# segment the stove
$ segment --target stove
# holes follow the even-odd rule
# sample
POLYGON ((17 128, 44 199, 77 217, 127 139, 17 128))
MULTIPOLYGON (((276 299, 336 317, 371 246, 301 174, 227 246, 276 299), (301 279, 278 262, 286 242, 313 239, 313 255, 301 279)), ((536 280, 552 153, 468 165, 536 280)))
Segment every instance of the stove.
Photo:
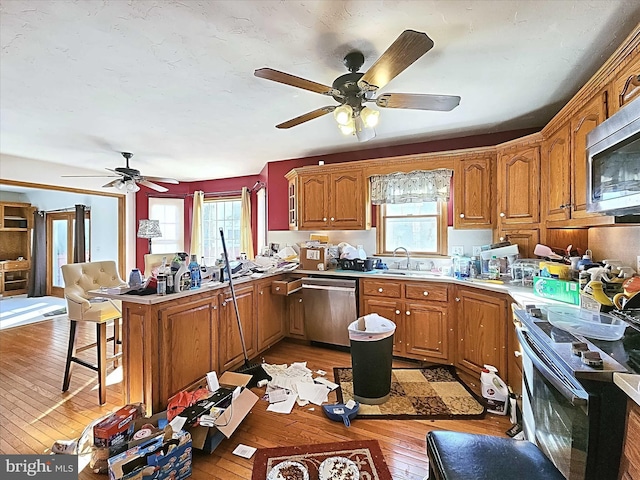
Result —
POLYGON ((550 359, 553 364, 555 360, 560 360, 563 369, 576 378, 607 381, 613 381, 613 372, 622 372, 640 374, 640 310, 627 312, 616 312, 612 314, 626 321, 629 325, 626 329, 623 337, 617 341, 608 341, 593 339, 570 333, 554 326, 548 321, 544 308, 528 307, 527 311, 519 310, 515 312, 525 330, 550 359), (594 357, 590 363, 588 357, 594 357))

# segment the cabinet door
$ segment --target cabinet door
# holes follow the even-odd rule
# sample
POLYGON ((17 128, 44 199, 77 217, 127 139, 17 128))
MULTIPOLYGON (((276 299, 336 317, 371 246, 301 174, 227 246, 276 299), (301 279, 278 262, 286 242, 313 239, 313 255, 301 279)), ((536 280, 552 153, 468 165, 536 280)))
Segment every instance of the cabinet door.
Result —
POLYGON ((294 178, 288 181, 288 222, 289 230, 298 230, 298 217, 297 202, 298 198, 297 191, 297 178, 294 178))
POLYGON ((454 221, 455 228, 487 228, 492 226, 492 175, 493 159, 488 157, 476 159, 462 159, 457 162, 454 177, 454 202, 455 206, 454 221))
POLYGON ((160 363, 159 388, 159 396, 166 401, 172 396, 205 376, 207 372, 217 369, 218 352, 217 311, 217 297, 170 307, 159 311, 160 350, 157 354, 157 358, 160 363), (183 334, 185 328, 189 329, 190 335, 183 334))
MULTIPOLYGON (((243 359, 243 353, 239 330, 236 318, 236 314, 230 291, 228 289, 220 295, 219 350, 219 367, 222 372, 242 363, 243 359)), ((243 331, 247 355, 250 359, 257 354, 257 340, 255 324, 254 292, 253 285, 235 289, 238 306, 238 310, 243 331)))
POLYGON ((549 221, 558 220, 568 220, 570 216, 570 127, 568 123, 543 142, 542 163, 542 199, 544 219, 549 221))
POLYGON ((571 188, 571 218, 583 218, 591 216, 598 216, 600 215, 586 212, 587 194, 586 188, 587 184, 587 170, 586 139, 588 133, 596 126, 606 119, 606 110, 604 98, 604 93, 597 95, 589 102, 582 107, 573 117, 571 121, 572 142, 571 155, 571 171, 572 175, 571 188))
POLYGON ((529 224, 539 222, 540 178, 540 157, 539 146, 536 145, 499 155, 497 166, 497 174, 498 220, 500 225, 529 224))
POLYGON ((271 289, 271 279, 267 282, 260 282, 256 284, 257 302, 257 311, 256 309, 257 318, 258 352, 262 352, 282 339, 285 333, 285 315, 284 302, 286 297, 272 294, 271 289))
POLYGON ((329 179, 327 175, 300 175, 298 179, 299 196, 298 213, 298 229, 312 229, 325 228, 328 226, 329 198, 329 179))
POLYGON ((402 311, 403 303, 377 298, 369 298, 365 297, 363 301, 363 307, 364 311, 361 315, 366 315, 372 313, 376 313, 381 316, 392 321, 396 324, 396 329, 394 337, 393 355, 404 356, 406 351, 405 349, 406 337, 404 326, 404 320, 402 311))
POLYGON ((329 199, 330 204, 329 211, 330 213, 329 224, 332 228, 339 229, 365 229, 365 218, 364 191, 365 187, 364 182, 364 177, 362 171, 349 171, 342 173, 332 173, 330 176, 330 185, 331 187, 329 199))
POLYGON ((302 292, 296 292, 286 297, 287 299, 288 319, 289 325, 288 329, 289 336, 297 338, 306 339, 306 335, 304 327, 304 320, 305 316, 303 296, 302 292))
POLYGON ((506 330, 506 299, 499 295, 482 293, 477 289, 458 287, 456 298, 457 302, 456 313, 459 340, 457 358, 457 365, 473 374, 480 374, 484 364, 494 365, 498 370, 502 376, 507 369, 506 352, 507 339, 506 330))
MULTIPOLYGON (((516 394, 521 395, 522 391, 523 366, 522 365, 522 350, 517 337, 514 323, 507 321, 507 374, 506 376, 508 384, 516 394)), ((513 311, 511 312, 511 318, 513 318, 513 311)))
POLYGON ((408 357, 424 360, 432 360, 442 362, 449 362, 448 321, 448 306, 442 303, 432 302, 406 302, 404 306, 404 326, 406 342, 405 348, 408 357))
POLYGON ((517 244, 519 249, 520 258, 535 258, 534 250, 536 245, 540 242, 540 233, 539 229, 518 229, 516 230, 502 230, 497 240, 501 242, 509 240, 513 244, 517 244))
POLYGON ((609 117, 634 99, 640 96, 640 55, 636 55, 636 57, 630 62, 618 73, 616 77, 611 83, 609 105, 609 117))

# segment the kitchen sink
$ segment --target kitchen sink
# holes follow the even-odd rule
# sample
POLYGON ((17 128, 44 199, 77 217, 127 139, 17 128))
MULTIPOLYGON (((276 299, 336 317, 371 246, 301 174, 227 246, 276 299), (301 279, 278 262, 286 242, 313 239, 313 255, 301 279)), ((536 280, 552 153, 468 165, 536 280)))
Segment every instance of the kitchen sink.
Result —
POLYGON ((410 277, 418 277, 427 278, 440 277, 443 275, 436 272, 413 270, 390 269, 386 270, 376 270, 375 273, 382 275, 388 275, 410 277))

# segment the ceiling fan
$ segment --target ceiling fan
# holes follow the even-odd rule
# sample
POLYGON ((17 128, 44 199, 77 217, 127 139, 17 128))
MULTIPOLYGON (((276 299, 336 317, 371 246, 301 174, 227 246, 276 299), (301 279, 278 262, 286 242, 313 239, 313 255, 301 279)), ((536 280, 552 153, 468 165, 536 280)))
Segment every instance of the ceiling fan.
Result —
POLYGON ((434 46, 434 42, 424 33, 406 29, 364 74, 358 71, 364 63, 364 55, 359 51, 352 51, 345 56, 343 61, 350 73, 338 77, 331 86, 321 84, 269 68, 255 69, 255 76, 332 97, 341 105, 322 107, 277 125, 276 128, 287 129, 332 112, 342 133, 347 135, 355 134, 361 142, 375 137, 374 126, 378 123, 379 111, 366 107, 365 103, 374 102, 378 107, 444 111, 449 111, 459 105, 460 96, 422 94, 388 93, 375 97, 377 91, 402 72, 434 46))
POLYGON ((120 152, 126 161, 126 167, 118 167, 114 169, 107 168, 105 169, 117 175, 83 175, 79 176, 73 175, 64 175, 64 177, 117 177, 116 179, 104 185, 105 188, 114 187, 120 190, 130 192, 136 192, 140 190, 139 184, 160 192, 165 192, 169 190, 165 187, 157 184, 155 182, 174 184, 179 184, 177 180, 169 178, 142 176, 139 170, 130 168, 129 161, 133 154, 128 152, 120 152))

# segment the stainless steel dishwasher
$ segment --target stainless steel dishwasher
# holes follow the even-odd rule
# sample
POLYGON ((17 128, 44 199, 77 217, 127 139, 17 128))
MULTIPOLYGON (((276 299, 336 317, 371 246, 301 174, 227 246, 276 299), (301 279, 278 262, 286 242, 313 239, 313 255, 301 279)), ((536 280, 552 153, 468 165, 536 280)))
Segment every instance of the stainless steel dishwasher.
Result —
POLYGON ((357 280, 315 277, 307 277, 302 279, 303 294, 305 317, 305 329, 307 337, 310 341, 320 342, 334 345, 349 346, 348 325, 357 319, 357 298, 356 294, 357 280))

